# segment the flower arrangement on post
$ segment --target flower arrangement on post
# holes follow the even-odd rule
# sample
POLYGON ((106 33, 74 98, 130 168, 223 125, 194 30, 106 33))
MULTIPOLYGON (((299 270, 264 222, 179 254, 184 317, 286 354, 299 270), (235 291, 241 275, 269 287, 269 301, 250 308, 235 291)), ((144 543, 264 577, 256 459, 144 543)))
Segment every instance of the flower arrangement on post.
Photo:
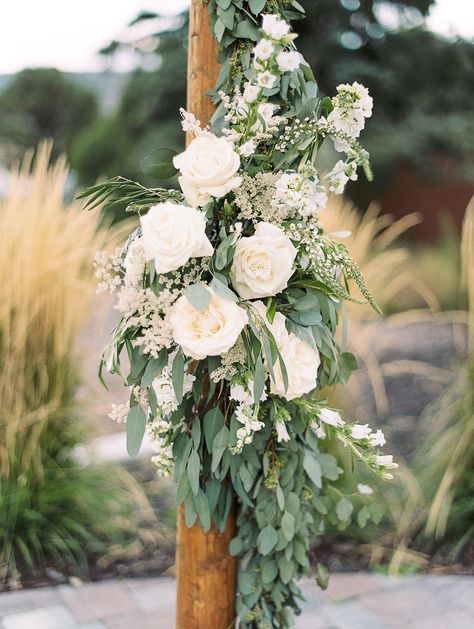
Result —
MULTIPOLYGON (((379 449, 386 443, 381 430, 374 432, 367 425, 343 421, 340 412, 327 406, 322 390, 333 384, 346 381, 355 366, 354 358, 335 342, 335 334, 346 300, 354 300, 349 291, 350 280, 355 281, 368 304, 379 310, 345 245, 324 233, 318 220, 330 193, 341 194, 349 179, 355 180, 360 167, 370 179, 369 156, 357 140, 372 109, 372 99, 362 84, 339 85, 335 97, 320 99, 312 72, 296 49, 289 21, 303 11, 296 1, 284 4, 262 0, 209 0, 211 26, 220 48, 221 71, 213 95, 217 108, 209 127, 204 128, 191 112, 181 111, 183 130, 193 136, 188 148, 178 156, 165 149, 159 155, 163 174, 178 174, 181 191, 146 187, 120 177, 86 190, 89 208, 109 198, 128 202, 128 210, 138 212, 141 224, 110 260, 99 254, 96 267, 101 289, 117 293, 117 309, 123 314, 103 355, 102 366, 121 376, 130 390, 129 404, 114 408, 114 418, 126 421, 128 453, 136 456, 146 430, 156 447, 155 461, 162 474, 175 476, 178 504, 184 503, 186 525, 224 529, 235 496, 238 504, 237 534, 230 543, 230 552, 238 558, 237 613, 242 627, 290 627, 301 596, 296 580, 311 571, 308 555, 310 539, 322 533, 328 523, 346 527, 356 509, 360 525, 380 516, 370 486, 360 483, 346 496, 337 484, 345 472, 331 445, 338 440, 353 459, 387 480, 396 464, 379 449), (121 352, 127 351, 131 371, 123 373, 121 352)), ((324 586, 327 570, 318 566, 318 581, 324 586)))

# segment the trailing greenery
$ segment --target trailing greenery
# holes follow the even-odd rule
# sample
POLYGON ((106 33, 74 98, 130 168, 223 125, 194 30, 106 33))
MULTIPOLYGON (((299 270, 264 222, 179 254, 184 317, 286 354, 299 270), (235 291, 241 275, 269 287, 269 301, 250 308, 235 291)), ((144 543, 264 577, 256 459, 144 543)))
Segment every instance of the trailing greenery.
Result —
MULTIPOLYGON (((345 300, 352 300, 348 282, 354 281, 365 301, 380 312, 347 248, 324 233, 317 215, 327 204, 329 191, 341 195, 349 179, 356 180, 359 167, 371 176, 367 153, 356 140, 372 111, 372 100, 364 85, 338 85, 336 97, 320 99, 312 72, 296 49, 288 20, 304 14, 298 2, 210 0, 211 27, 220 47, 221 70, 213 96, 218 106, 209 127, 203 128, 192 112, 181 111, 183 130, 191 134, 187 150, 180 154, 159 148, 144 164, 157 177, 178 176, 182 191, 148 188, 120 177, 88 189, 81 195, 91 207, 111 197, 138 210, 140 225, 111 257, 98 253, 96 263, 100 289, 117 293, 117 308, 123 314, 104 353, 101 368, 120 375, 130 390, 129 403, 114 407, 112 417, 127 424, 127 450, 135 457, 147 431, 156 449, 155 461, 163 474, 175 474, 178 504, 184 504, 186 526, 200 525, 207 533, 213 524, 223 532, 234 500, 238 503, 238 532, 229 549, 239 559, 237 611, 241 628, 290 627, 302 596, 296 579, 312 572, 308 557, 310 540, 331 525, 346 527, 356 509, 359 523, 380 518, 380 510, 369 498, 371 487, 355 488, 349 469, 344 474, 342 457, 333 450, 334 440, 344 444, 348 459, 386 480, 392 479, 393 457, 380 452, 386 438, 366 425, 345 422, 337 410, 328 408, 323 392, 327 386, 346 382, 355 365, 354 357, 337 344, 336 333, 345 300), (339 154, 331 163, 324 159, 323 145, 339 154), (126 352, 130 366, 127 370, 121 354, 126 352), (338 485, 343 473, 348 485, 338 485)), ((328 570, 318 565, 318 582, 324 587, 328 570)))

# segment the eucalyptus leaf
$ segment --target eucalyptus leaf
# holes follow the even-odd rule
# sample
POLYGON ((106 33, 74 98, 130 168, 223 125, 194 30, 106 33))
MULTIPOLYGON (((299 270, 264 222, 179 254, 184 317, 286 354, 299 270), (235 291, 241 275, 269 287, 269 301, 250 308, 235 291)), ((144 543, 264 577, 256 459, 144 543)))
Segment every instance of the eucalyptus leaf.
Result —
POLYGON ((138 404, 131 408, 128 414, 126 423, 127 449, 129 456, 133 457, 137 456, 141 446, 145 432, 146 418, 145 412, 141 406, 138 404))
POLYGON ((185 295, 188 300, 197 310, 202 311, 206 309, 211 301, 212 296, 208 289, 204 285, 200 284, 193 284, 188 287, 185 291, 185 295))
POLYGON ((142 160, 140 164, 141 170, 146 174, 157 179, 167 179, 172 177, 177 174, 178 171, 173 164, 173 158, 178 154, 175 150, 168 148, 158 148, 153 151, 142 160))

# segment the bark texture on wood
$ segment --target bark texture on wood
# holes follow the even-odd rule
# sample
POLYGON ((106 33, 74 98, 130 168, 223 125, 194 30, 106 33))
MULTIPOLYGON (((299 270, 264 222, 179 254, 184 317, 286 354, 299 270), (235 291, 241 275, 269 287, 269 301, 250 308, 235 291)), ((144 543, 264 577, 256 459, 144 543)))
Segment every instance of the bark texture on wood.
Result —
POLYGON ((199 0, 192 0, 190 10, 188 49, 187 96, 187 109, 196 116, 205 127, 214 112, 214 106, 211 100, 205 93, 215 85, 219 68, 217 60, 218 51, 216 42, 210 31, 210 24, 208 8, 199 0))
MULTIPOLYGON (((228 554, 228 545, 235 533, 235 516, 230 513, 226 529, 222 535, 213 525, 207 534, 197 525, 187 529, 184 518, 184 509, 182 505, 178 513, 176 563, 177 585, 177 606, 176 625, 177 629, 231 629, 235 621, 236 560, 228 554)), ((217 45, 210 31, 208 8, 199 0, 192 0, 190 16, 188 63, 187 107, 204 125, 208 123, 214 109, 211 99, 203 94, 214 86, 218 74, 217 45)))
POLYGON ((206 535, 198 525, 188 529, 184 520, 184 510, 181 505, 178 516, 176 562, 178 587, 177 591, 177 629, 229 629, 235 626, 235 615, 236 560, 228 554, 228 545, 235 533, 235 519, 233 515, 229 516, 226 529, 222 535, 214 526, 206 535))

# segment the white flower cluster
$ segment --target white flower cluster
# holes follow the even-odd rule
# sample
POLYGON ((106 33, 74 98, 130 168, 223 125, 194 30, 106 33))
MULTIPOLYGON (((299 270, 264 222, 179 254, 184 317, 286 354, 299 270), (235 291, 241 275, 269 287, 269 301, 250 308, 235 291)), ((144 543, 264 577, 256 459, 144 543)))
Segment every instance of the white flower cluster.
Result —
POLYGON ((98 280, 97 293, 107 293, 114 294, 122 282, 123 247, 118 247, 112 255, 108 255, 105 251, 98 251, 95 255, 94 262, 95 276, 98 280))
POLYGON ((116 422, 120 424, 121 423, 125 423, 127 419, 128 414, 130 410, 130 405, 128 401, 127 403, 123 404, 118 404, 112 403, 111 407, 111 411, 108 416, 111 420, 116 422))
POLYGON ((254 76, 245 84, 243 94, 237 88, 232 99, 222 91, 219 95, 226 110, 225 119, 232 124, 232 129, 223 129, 229 139, 240 144, 238 150, 241 157, 249 157, 254 154, 259 143, 270 138, 277 132, 280 125, 285 122, 285 117, 276 115, 278 108, 275 104, 268 102, 268 96, 265 90, 271 90, 278 85, 282 74, 296 70, 304 62, 301 54, 295 50, 287 49, 296 36, 290 33, 290 25, 275 14, 263 14, 262 29, 263 37, 255 46, 253 50, 253 66, 254 76))
MULTIPOLYGON (((365 118, 372 116, 373 101, 369 94, 368 90, 362 85, 356 82, 351 85, 347 84, 341 84, 336 88, 337 94, 332 100, 333 109, 328 116, 328 122, 333 125, 337 130, 345 132, 351 137, 355 139, 359 136, 365 125, 365 118)), ((349 148, 349 144, 345 141, 339 138, 335 138, 334 143, 336 150, 342 152, 346 152, 349 148)))
POLYGON ((299 215, 304 217, 314 215, 326 207, 328 196, 325 187, 320 185, 316 173, 311 174, 292 172, 283 172, 276 183, 276 190, 272 202, 272 207, 279 211, 286 211, 287 216, 295 216, 299 215))
MULTIPOLYGON (((175 354, 170 354, 168 365, 164 367, 159 375, 154 379, 152 384, 156 397, 158 411, 163 415, 167 416, 178 409, 178 402, 173 385, 172 378, 172 371, 171 367, 175 354)), ((191 390, 196 376, 186 373, 184 377, 183 394, 188 394, 191 390)))
POLYGON ((171 445, 169 439, 169 423, 159 416, 146 424, 146 431, 150 438, 152 448, 156 454, 152 456, 151 461, 157 466, 159 474, 163 477, 169 477, 172 473, 174 465, 174 459, 171 445))
MULTIPOLYGON (((374 433, 368 424, 355 424, 350 427, 347 427, 344 435, 338 435, 346 445, 348 437, 357 445, 361 444, 370 446, 372 448, 382 447, 386 444, 386 440, 382 430, 378 429, 374 433)), ((326 436, 326 431, 323 425, 331 426, 337 429, 345 429, 345 422, 341 417, 339 412, 328 408, 320 408, 317 413, 317 417, 313 420, 311 425, 317 437, 323 440, 326 436)), ((386 471, 398 468, 398 464, 393 461, 393 455, 372 455, 373 462, 380 470, 382 477, 386 479, 393 479, 392 473, 386 471)), ((358 489, 361 494, 370 494, 373 490, 369 487, 365 485, 358 485, 358 489)))
MULTIPOLYGON (((237 442, 231 450, 234 454, 241 452, 244 446, 252 442, 254 433, 264 427, 265 423, 258 419, 258 408, 254 405, 253 386, 253 381, 249 379, 246 385, 239 383, 233 384, 230 389, 230 399, 236 401, 235 415, 237 419, 243 426, 236 431, 237 442)), ((263 391, 260 401, 265 401, 268 395, 263 391)))
POLYGON ((247 356, 244 344, 242 339, 240 336, 236 343, 226 352, 221 357, 221 366, 217 368, 210 373, 210 379, 215 383, 219 382, 225 379, 230 380, 239 373, 239 367, 245 363, 247 356))

